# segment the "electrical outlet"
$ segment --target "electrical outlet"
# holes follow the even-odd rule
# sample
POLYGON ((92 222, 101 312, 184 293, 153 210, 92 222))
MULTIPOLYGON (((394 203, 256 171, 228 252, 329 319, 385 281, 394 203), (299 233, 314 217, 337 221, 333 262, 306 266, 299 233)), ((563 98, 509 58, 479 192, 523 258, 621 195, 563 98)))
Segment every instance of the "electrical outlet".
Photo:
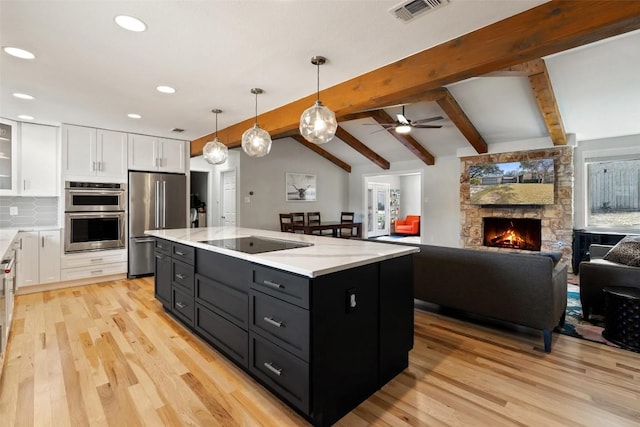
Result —
POLYGON ((14 216, 18 215, 18 207, 16 206, 11 206, 9 212, 10 216, 14 216))

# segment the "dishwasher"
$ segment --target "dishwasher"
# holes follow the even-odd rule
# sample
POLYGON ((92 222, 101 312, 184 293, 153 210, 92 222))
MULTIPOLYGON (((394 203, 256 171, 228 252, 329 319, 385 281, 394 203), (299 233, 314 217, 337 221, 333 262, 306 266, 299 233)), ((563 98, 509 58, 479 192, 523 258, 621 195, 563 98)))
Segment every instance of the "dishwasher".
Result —
POLYGON ((0 262, 0 272, 2 279, 0 289, 0 361, 4 353, 9 335, 10 327, 12 319, 15 289, 16 282, 15 279, 15 250, 7 251, 7 257, 0 262))

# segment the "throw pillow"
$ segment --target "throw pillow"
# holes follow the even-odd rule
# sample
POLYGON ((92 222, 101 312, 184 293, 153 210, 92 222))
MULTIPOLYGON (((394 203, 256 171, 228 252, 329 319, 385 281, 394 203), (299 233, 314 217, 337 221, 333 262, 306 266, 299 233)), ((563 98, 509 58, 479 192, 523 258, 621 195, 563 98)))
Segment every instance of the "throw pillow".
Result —
POLYGON ((538 255, 548 257, 552 259, 554 267, 555 267, 560 260, 562 256, 562 252, 542 252, 538 255))
POLYGON ((627 236, 605 254, 603 258, 609 261, 636 267, 640 267, 640 236, 627 236))

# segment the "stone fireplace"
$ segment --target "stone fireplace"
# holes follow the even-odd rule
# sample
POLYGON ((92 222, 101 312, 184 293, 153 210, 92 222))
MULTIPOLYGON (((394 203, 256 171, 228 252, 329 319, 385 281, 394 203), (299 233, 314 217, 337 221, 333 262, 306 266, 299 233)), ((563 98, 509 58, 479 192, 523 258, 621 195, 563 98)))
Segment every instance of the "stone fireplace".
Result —
POLYGON ((483 219, 483 246, 503 248, 518 249, 533 251, 540 251, 541 245, 541 220, 528 218, 502 218, 488 217, 483 219))
POLYGON ((515 152, 488 154, 461 158, 460 197, 461 219, 461 247, 483 250, 532 253, 530 249, 518 247, 522 244, 515 245, 510 242, 492 246, 485 246, 485 235, 484 224, 487 218, 514 219, 534 219, 540 222, 540 246, 538 250, 545 252, 562 252, 562 261, 571 268, 573 225, 573 147, 555 147, 549 149, 515 152), (523 161, 553 157, 555 165, 555 177, 554 204, 538 206, 490 206, 470 204, 470 189, 469 166, 492 163, 523 161))

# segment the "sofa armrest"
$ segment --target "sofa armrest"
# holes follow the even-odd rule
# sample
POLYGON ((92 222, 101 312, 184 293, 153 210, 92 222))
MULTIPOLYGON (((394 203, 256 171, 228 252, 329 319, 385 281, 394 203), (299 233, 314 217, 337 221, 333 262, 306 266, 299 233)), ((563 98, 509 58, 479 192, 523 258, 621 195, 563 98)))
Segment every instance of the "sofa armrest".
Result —
POLYGON ((601 259, 605 256, 604 255, 614 246, 610 245, 592 244, 589 247, 590 260, 597 259, 601 259))

